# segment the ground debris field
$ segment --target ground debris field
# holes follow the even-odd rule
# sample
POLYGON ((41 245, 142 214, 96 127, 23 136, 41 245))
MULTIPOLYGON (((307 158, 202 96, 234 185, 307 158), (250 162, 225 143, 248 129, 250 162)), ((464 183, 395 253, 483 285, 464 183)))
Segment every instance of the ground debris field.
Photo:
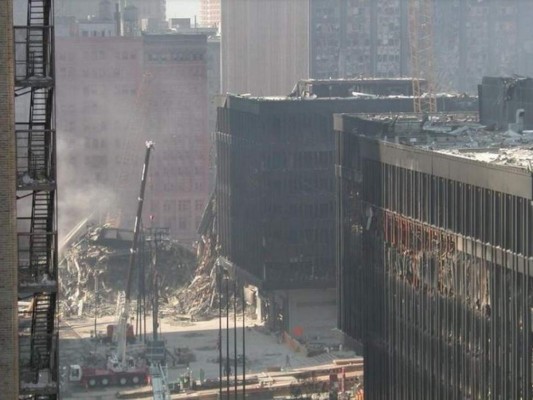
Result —
MULTIPOLYGON (((132 300, 134 304, 139 295, 143 292, 149 304, 153 294, 153 282, 158 282, 160 311, 162 315, 185 315, 197 319, 209 318, 218 307, 213 267, 215 260, 215 250, 209 237, 203 237, 193 250, 185 246, 165 235, 147 235, 140 242, 138 255, 132 278, 133 286, 132 300)), ((62 295, 60 310, 63 317, 79 317, 116 315, 119 294, 125 290, 133 232, 117 229, 103 225, 87 226, 85 231, 65 247, 60 265, 59 284, 62 295)))

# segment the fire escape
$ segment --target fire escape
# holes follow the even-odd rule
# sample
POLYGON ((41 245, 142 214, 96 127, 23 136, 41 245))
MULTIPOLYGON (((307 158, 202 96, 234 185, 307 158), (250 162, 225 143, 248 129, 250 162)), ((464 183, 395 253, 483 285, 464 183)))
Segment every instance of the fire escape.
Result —
POLYGON ((19 300, 31 305, 19 313, 20 379, 20 398, 46 400, 59 399, 58 372, 58 335, 56 327, 57 273, 58 252, 57 243, 56 164, 56 147, 54 105, 54 55, 53 0, 27 0, 27 26, 15 26, 15 88, 16 110, 17 176, 17 215, 19 267, 19 300))

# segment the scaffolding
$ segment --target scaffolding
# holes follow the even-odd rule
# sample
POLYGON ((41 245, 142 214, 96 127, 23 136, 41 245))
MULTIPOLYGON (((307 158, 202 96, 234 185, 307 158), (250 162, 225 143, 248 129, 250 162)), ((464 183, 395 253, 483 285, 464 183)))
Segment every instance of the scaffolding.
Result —
POLYGON ((21 323, 19 332, 20 344, 20 398, 28 399, 51 400, 57 399, 59 394, 58 375, 58 333, 56 327, 57 270, 58 248, 57 244, 56 145, 54 106, 55 102, 53 0, 27 0, 27 25, 14 27, 15 67, 15 97, 19 106, 16 115, 17 202, 17 222, 19 293, 19 300, 30 300, 30 311, 20 317, 30 319, 29 329, 24 329, 25 324, 21 323))

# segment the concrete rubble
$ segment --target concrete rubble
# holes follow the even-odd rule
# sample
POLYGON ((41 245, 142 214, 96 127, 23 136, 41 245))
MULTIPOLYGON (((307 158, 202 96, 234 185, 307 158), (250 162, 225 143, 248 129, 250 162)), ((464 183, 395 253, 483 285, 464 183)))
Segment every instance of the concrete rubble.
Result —
POLYGON ((215 201, 212 195, 206 207, 199 229, 201 236, 197 246, 197 266, 194 272, 193 278, 189 285, 179 290, 176 296, 169 300, 171 310, 179 312, 187 316, 192 319, 208 319, 218 314, 218 289, 216 283, 215 267, 215 262, 219 254, 216 244, 215 223, 215 201))
MULTIPOLYGON (((218 255, 214 230, 214 201, 212 198, 206 209, 201 227, 201 237, 196 246, 196 256, 192 251, 169 237, 160 235, 156 241, 156 236, 147 233, 145 243, 141 248, 138 258, 143 261, 145 278, 145 295, 150 299, 152 294, 153 266, 155 262, 160 284, 159 293, 159 308, 161 317, 179 320, 198 320, 210 318, 218 314, 218 296, 214 266, 218 255)), ((60 266, 60 290, 63 294, 60 308, 63 315, 83 317, 94 316, 96 311, 99 316, 115 315, 118 296, 125 288, 132 232, 111 228, 105 225, 87 227, 85 232, 76 236, 65 248, 60 266)), ((134 277, 134 289, 138 286, 140 272, 136 271, 134 277)), ((132 296, 133 304, 137 296, 136 291, 132 296)))
MULTIPOLYGON (((117 296, 125 290, 131 240, 129 231, 115 230, 104 225, 88 227, 87 231, 65 249, 60 267, 60 290, 63 295, 60 308, 63 315, 67 317, 72 315, 83 316, 94 315, 96 299, 97 312, 100 316, 114 315, 116 310, 117 296)), ((179 293, 180 289, 187 286, 191 282, 196 262, 194 253, 179 243, 168 238, 162 238, 157 246, 157 270, 160 280, 160 303, 164 304, 179 293)), ((146 295, 151 296, 152 269, 151 264, 154 245, 147 240, 143 250, 138 256, 144 263, 146 295)), ((139 282, 137 270, 134 276, 134 282, 139 282)), ((135 292, 133 298, 138 296, 135 292)))
POLYGON ((214 265, 216 258, 216 251, 214 237, 203 236, 198 245, 198 263, 192 280, 189 285, 181 288, 174 296, 170 298, 167 312, 176 312, 193 319, 205 319, 214 316, 218 311, 218 301, 216 279, 214 272, 214 265))

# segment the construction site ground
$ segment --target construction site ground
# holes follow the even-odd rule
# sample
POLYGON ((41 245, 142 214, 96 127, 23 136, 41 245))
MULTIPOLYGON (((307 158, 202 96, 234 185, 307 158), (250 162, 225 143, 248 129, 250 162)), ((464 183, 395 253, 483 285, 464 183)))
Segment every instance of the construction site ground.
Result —
MULTIPOLYGON (((269 331, 263 326, 250 319, 246 321, 245 339, 246 365, 246 373, 249 375, 277 369, 286 370, 330 364, 334 359, 356 357, 355 353, 349 350, 331 351, 310 358, 301 352, 292 351, 275 333, 269 331)), ((116 393, 125 388, 119 387, 111 387, 104 389, 86 389, 75 383, 67 383, 67 366, 73 364, 85 364, 90 353, 96 353, 101 359, 110 351, 110 347, 90 339, 94 330, 94 318, 69 318, 61 321, 60 340, 60 357, 62 381, 62 399, 106 400, 116 398, 116 393)), ((219 375, 218 353, 217 344, 219 322, 218 318, 206 321, 181 321, 168 318, 160 321, 162 334, 168 349, 172 352, 174 348, 189 348, 194 354, 196 360, 189 363, 190 372, 195 380, 199 379, 201 368, 205 373, 205 379, 217 379, 219 375)), ((167 360, 168 368, 168 382, 177 382, 180 376, 188 372, 186 365, 173 366, 171 360, 167 360)), ((109 316, 97 319, 97 331, 104 333, 107 325, 115 322, 114 317, 109 316)), ((237 321, 237 352, 242 355, 242 316, 237 321)), ((230 332, 230 358, 234 353, 234 335, 230 332)), ((222 345, 225 354, 226 339, 223 335, 222 345)), ((230 316, 230 327, 233 328, 233 316, 230 316)), ((151 319, 147 318, 147 326, 151 328, 151 319)), ((131 349, 139 348, 140 344, 133 344, 131 349)), ((336 334, 332 330, 332 339, 336 334)), ((151 339, 151 331, 147 336, 151 339)), ((238 374, 241 375, 241 365, 238 374)))

